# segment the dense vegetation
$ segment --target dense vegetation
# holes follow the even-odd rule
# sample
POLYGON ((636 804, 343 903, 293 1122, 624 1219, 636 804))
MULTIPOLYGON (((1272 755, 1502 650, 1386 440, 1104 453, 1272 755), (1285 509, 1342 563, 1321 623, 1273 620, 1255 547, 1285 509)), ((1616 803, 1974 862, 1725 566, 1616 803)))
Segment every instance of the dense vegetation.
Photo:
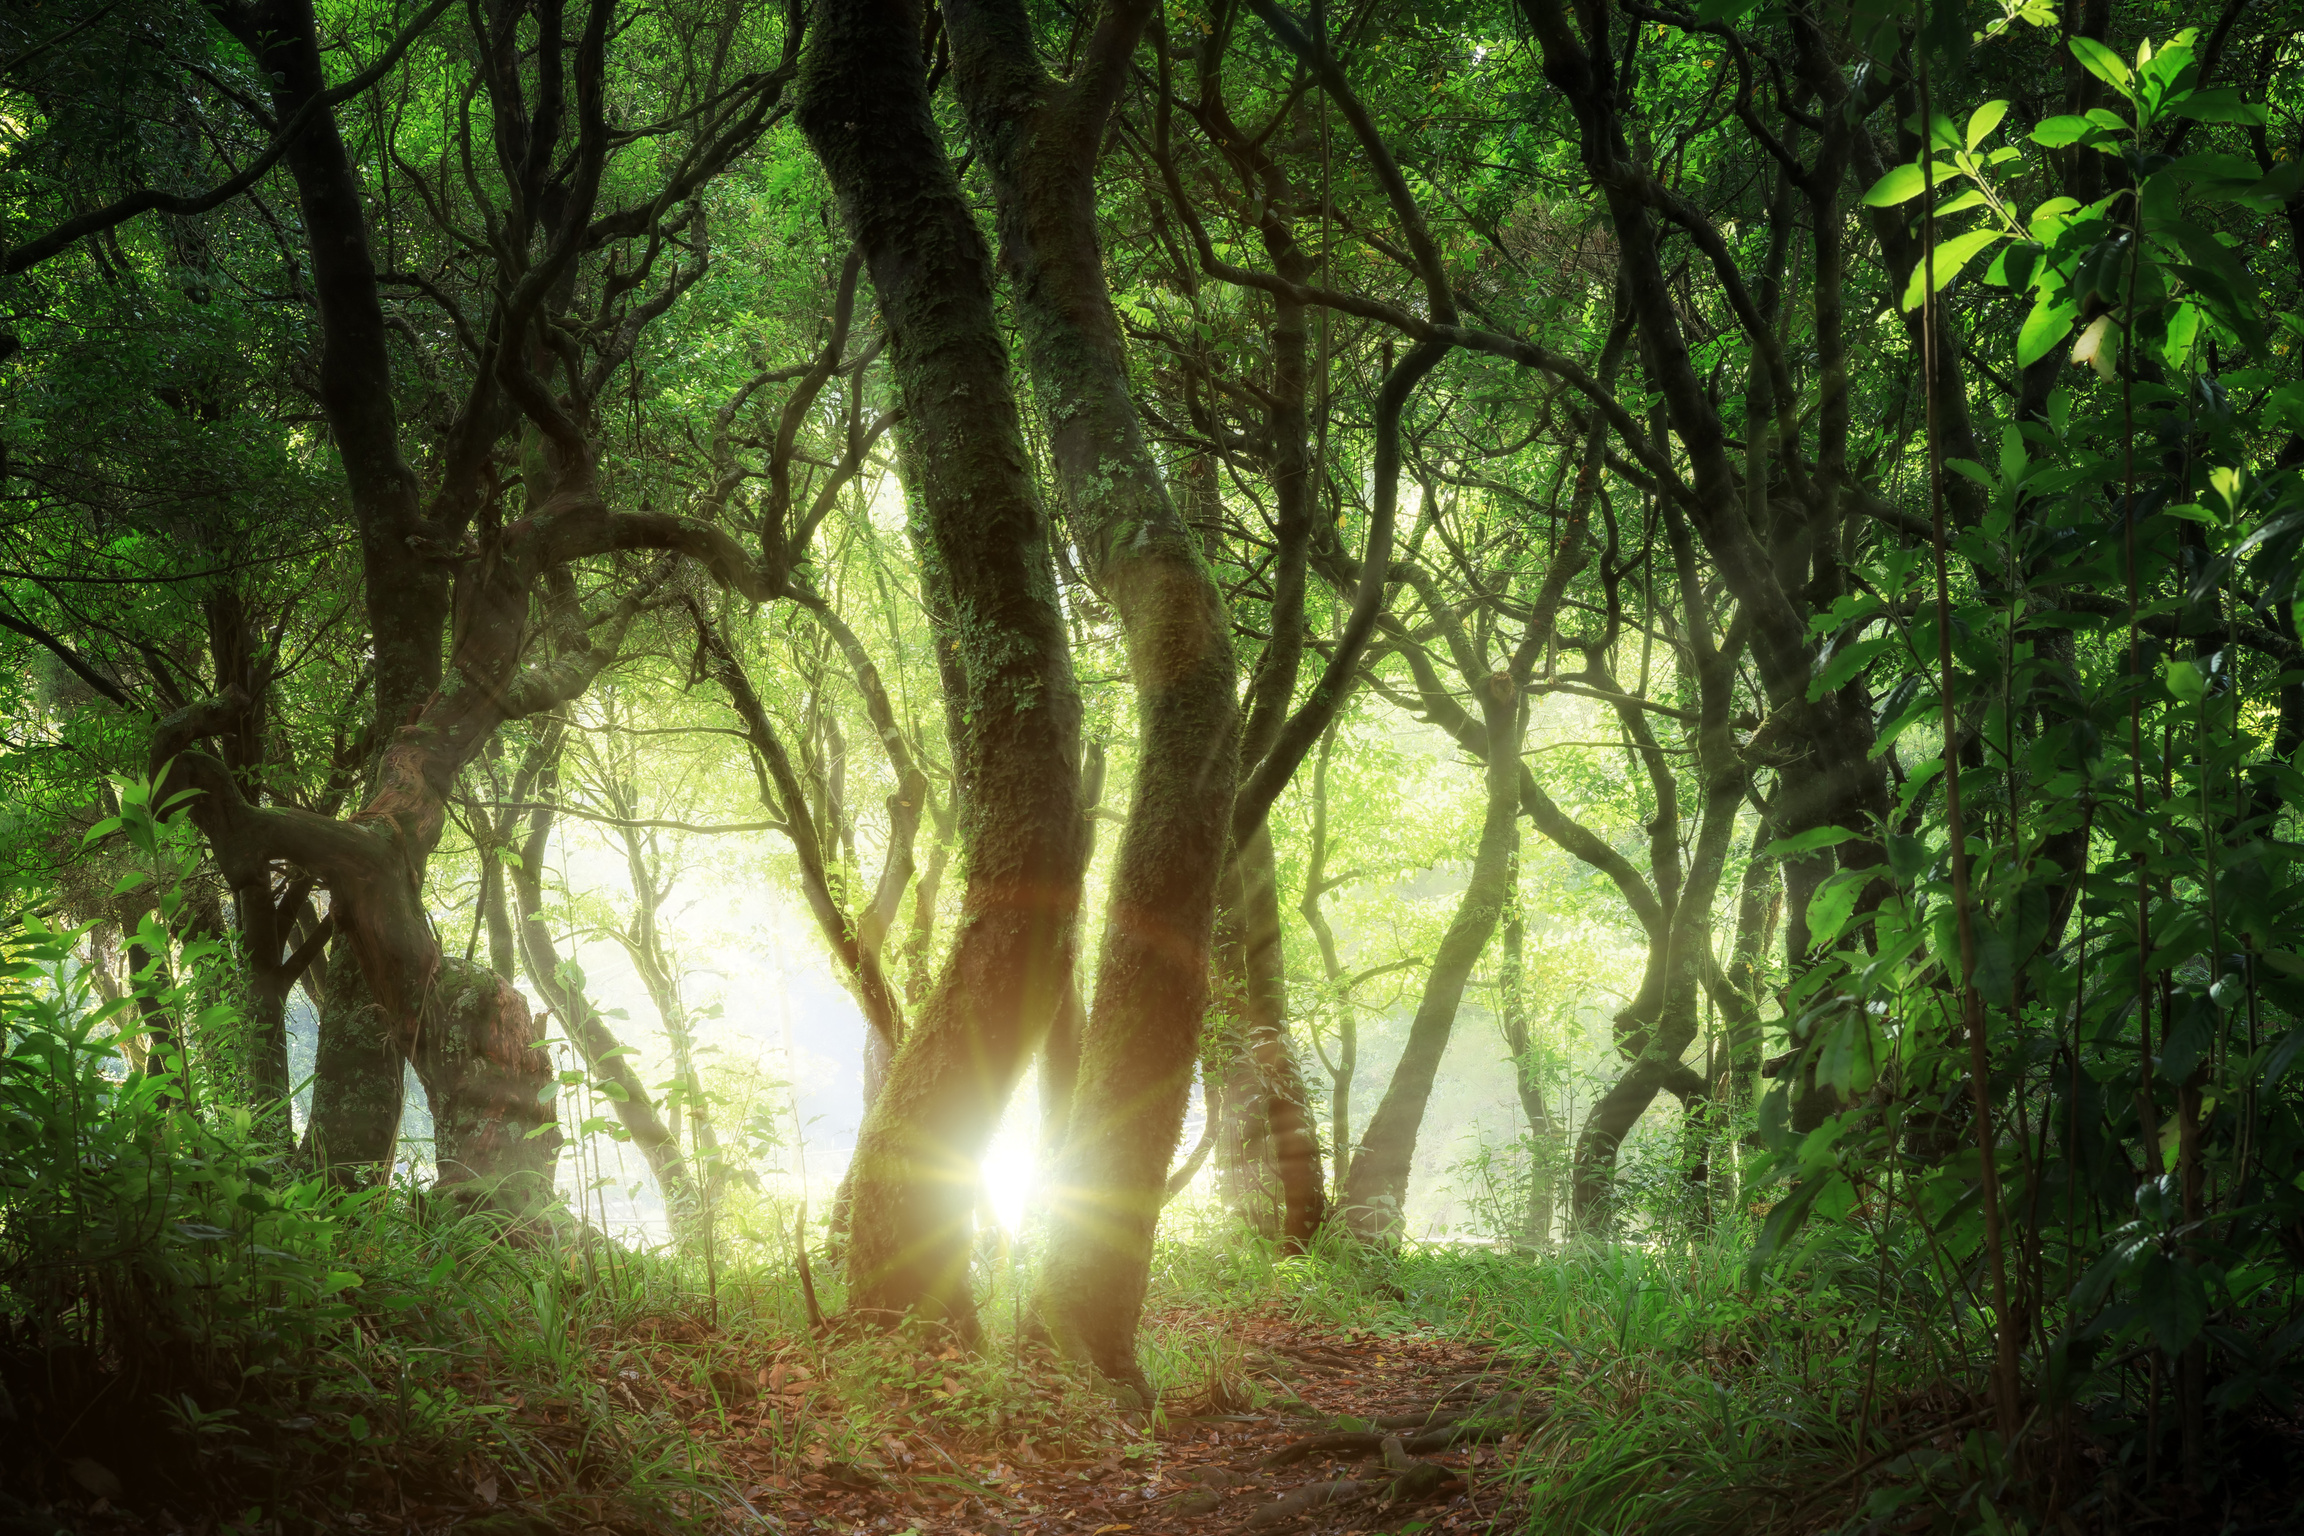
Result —
POLYGON ((2294 7, 1621 0, 1402 3, 602 0, 23 0, 0 16, 0 847, 9 887, 0 1024, 0 1522, 10 1530, 257 1529, 1132 1528, 1117 1498, 1231 1424, 1333 1419, 1270 1463, 1367 1453, 1361 1472, 1291 1493, 1221 1477, 1137 1520, 1362 1529, 2036 1531, 2294 1528, 2304 1291, 2304 59, 2294 7), (1423 1430, 1301 1384, 1356 1362, 1403 1392, 1472 1349, 1495 1388, 1433 1385, 1423 1430))

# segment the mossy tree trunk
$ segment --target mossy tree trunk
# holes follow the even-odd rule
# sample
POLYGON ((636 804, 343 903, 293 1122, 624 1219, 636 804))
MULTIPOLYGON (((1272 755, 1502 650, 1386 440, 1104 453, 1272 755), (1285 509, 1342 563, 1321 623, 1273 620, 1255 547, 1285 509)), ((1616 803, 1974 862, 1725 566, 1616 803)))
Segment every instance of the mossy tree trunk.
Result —
MULTIPOLYGON (((782 586, 718 527, 669 514, 613 510, 598 474, 591 387, 576 372, 539 377, 549 314, 603 245, 661 233, 665 217, 764 131, 789 70, 748 79, 713 140, 678 158, 672 180, 623 212, 599 207, 615 143, 598 114, 610 71, 609 8, 592 10, 577 40, 547 27, 533 41, 536 68, 487 71, 482 81, 498 129, 524 138, 492 193, 499 301, 471 387, 429 458, 429 496, 405 454, 365 196, 332 107, 318 21, 309 0, 258 0, 212 12, 258 65, 279 121, 302 123, 281 160, 295 186, 319 334, 317 393, 357 526, 372 666, 360 809, 348 817, 258 800, 235 772, 231 744, 258 701, 236 678, 170 716, 154 734, 155 760, 175 763, 169 790, 193 786, 219 866, 247 871, 285 863, 328 888, 339 957, 325 1017, 311 1142, 338 1166, 381 1166, 391 1157, 404 1058, 478 1097, 468 1109, 434 1103, 467 1141, 465 1166, 518 1163, 488 1129, 507 1123, 495 1073, 522 1074, 525 1028, 510 1007, 459 980, 445 960, 422 899, 425 868, 445 829, 447 795, 503 722, 554 709, 586 688, 674 562, 620 570, 594 613, 576 611, 574 565, 650 549, 696 562, 718 583, 764 601, 782 586), (527 516, 504 522, 495 455, 523 419, 545 448, 526 463, 527 516), (222 758, 193 746, 214 737, 227 743, 222 758)), ((473 11, 477 57, 514 57, 519 12, 473 11)), ((583 377, 605 377, 629 351, 645 313, 613 330, 623 355, 595 355, 583 377)), ((679 278, 640 300, 661 308, 679 295, 679 278)))
POLYGON ((992 259, 953 172, 929 99, 921 9, 902 0, 829 0, 814 14, 797 84, 796 117, 822 161, 875 286, 904 417, 899 439, 919 521, 930 604, 946 621, 963 687, 948 691, 948 730, 962 787, 959 824, 966 880, 954 941, 938 983, 893 1062, 886 1086, 863 1123, 853 1167, 847 1263, 852 1307, 864 1313, 918 1311, 973 1337, 977 1318, 966 1280, 978 1164, 999 1115, 1062 997, 1077 917, 1082 868, 1077 783, 1080 707, 1055 589, 1049 534, 1025 453, 993 291, 992 259))
POLYGON ((1287 1030, 1288 1005, 1276 863, 1267 826, 1260 822, 1236 851, 1225 872, 1216 969, 1219 1001, 1234 1036, 1221 1052, 1224 1116, 1216 1144, 1220 1187, 1232 1208, 1253 1226, 1296 1252, 1311 1240, 1327 1211, 1326 1174, 1310 1101, 1287 1030))
POLYGON ((415 1063, 433 1109, 438 1188, 460 1200, 523 1216, 535 1216, 551 1202, 561 1137, 542 1091, 552 1080, 552 1061, 543 1044, 543 1025, 514 986, 488 967, 457 957, 444 957, 415 1063))
POLYGON ((1045 74, 1026 7, 1017 0, 958 0, 945 6, 957 86, 971 138, 991 175, 1022 335, 1076 549, 1124 630, 1140 731, 1134 790, 1120 845, 1063 1152, 1052 1175, 1054 1232, 1036 1298, 1039 1317, 1061 1347, 1119 1380, 1141 1385, 1134 1338, 1150 1267, 1152 1238, 1189 1097, 1205 1004, 1216 889, 1237 766, 1237 708, 1229 622, 1212 571, 1162 479, 1131 396, 1125 355, 1098 239, 1095 163, 1134 49, 1154 8, 1145 0, 1106 0, 1068 82, 1045 74))
MULTIPOLYGON (((1088 1022, 1088 1006, 1076 964, 1068 979, 1066 991, 1043 1048, 1038 1075, 1041 1119, 1039 1157, 1043 1164, 1052 1166, 1068 1134, 1079 1074, 1081 1049, 1088 1022)), ((1093 859, 1106 775, 1106 756, 1103 744, 1091 741, 1085 745, 1081 782, 1084 865, 1093 859)))

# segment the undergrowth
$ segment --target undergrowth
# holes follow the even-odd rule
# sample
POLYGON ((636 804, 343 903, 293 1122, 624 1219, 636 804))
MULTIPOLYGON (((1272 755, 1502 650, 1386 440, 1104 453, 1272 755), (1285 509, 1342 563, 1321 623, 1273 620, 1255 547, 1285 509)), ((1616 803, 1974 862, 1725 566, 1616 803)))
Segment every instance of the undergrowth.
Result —
MULTIPOLYGON (((139 1003, 196 1021, 232 1007, 204 956, 112 1003, 91 998, 71 958, 78 936, 27 924, 0 999, 0 1419, 0 1477, 17 1502, 0 1513, 29 1532, 60 1510, 94 1531, 109 1510, 204 1511, 217 1531, 442 1521, 479 1535, 760 1527, 754 1496, 810 1473, 863 1484, 900 1478, 982 1496, 1019 1465, 1145 1456, 1166 1419, 1302 1406, 1224 1323, 1260 1313, 1358 1335, 1433 1331, 1482 1342, 1547 1411, 1483 1471, 1500 1529, 1554 1532, 2033 1532, 2115 1525, 2154 1470, 2122 1375, 2089 1379, 2063 1405, 2062 1462, 2009 1466, 1978 1411, 1992 1331, 1925 1229, 1892 1223, 1823 1229, 1759 1280, 1743 1215, 1531 1253, 1442 1245, 1370 1248, 1336 1234, 1289 1256, 1218 1211, 1179 1204, 1163 1227, 1141 1355, 1158 1404, 1148 1415, 1029 1341, 1035 1236, 987 1238, 974 1276, 987 1331, 972 1347, 926 1322, 870 1333, 840 1323, 837 1266, 821 1251, 813 1270, 831 1327, 815 1328, 791 1251, 730 1235, 710 1254, 631 1251, 567 1214, 515 1223, 398 1185, 352 1189, 301 1169, 262 1110, 214 1106, 165 1040, 152 1040, 145 1070, 127 1066, 139 1003)), ((2284 1488, 2233 1483, 2187 1495, 2232 1530, 2290 1528, 2300 1512, 2284 1488)), ((733 1185, 723 1234, 792 1232, 794 1211, 733 1185)), ((2284 1453, 2287 1420, 2261 1406, 2220 1426, 2284 1453)))

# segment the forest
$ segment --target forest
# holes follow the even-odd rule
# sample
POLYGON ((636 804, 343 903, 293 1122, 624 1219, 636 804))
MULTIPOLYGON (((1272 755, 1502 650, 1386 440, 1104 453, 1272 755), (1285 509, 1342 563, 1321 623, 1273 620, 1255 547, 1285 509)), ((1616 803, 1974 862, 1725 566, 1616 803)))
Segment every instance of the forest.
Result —
POLYGON ((5 0, 0 64, 0 1536, 838 1532, 848 1536, 1493 1532, 2056 1536, 2304 1527, 2304 8, 2268 0, 649 0, 5 0))

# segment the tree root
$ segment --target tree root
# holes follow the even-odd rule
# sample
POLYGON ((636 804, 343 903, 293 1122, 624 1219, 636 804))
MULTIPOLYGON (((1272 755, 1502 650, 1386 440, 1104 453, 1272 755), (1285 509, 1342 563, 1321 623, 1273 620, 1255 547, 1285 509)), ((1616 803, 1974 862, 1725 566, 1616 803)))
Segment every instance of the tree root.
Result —
POLYGON ((1402 1428, 1423 1430, 1405 1441, 1405 1450, 1414 1455, 1429 1454, 1459 1444, 1493 1441, 1517 1432, 1544 1412, 1526 1413, 1522 1394, 1515 1392, 1501 1395, 1480 1407, 1460 1412, 1395 1415, 1375 1420, 1373 1429, 1365 1431, 1332 1431, 1306 1436, 1268 1454, 1262 1464, 1268 1467, 1286 1466, 1317 1455, 1364 1455, 1380 1451, 1402 1428))
POLYGON ((1247 1521, 1248 1530, 1270 1527, 1325 1506, 1381 1495, 1394 1504, 1414 1502, 1430 1497, 1456 1474, 1452 1468, 1418 1458, 1411 1453, 1413 1443, 1405 1445, 1398 1436, 1377 1436, 1382 1466, 1388 1476, 1334 1480, 1306 1485, 1256 1510, 1247 1521))

